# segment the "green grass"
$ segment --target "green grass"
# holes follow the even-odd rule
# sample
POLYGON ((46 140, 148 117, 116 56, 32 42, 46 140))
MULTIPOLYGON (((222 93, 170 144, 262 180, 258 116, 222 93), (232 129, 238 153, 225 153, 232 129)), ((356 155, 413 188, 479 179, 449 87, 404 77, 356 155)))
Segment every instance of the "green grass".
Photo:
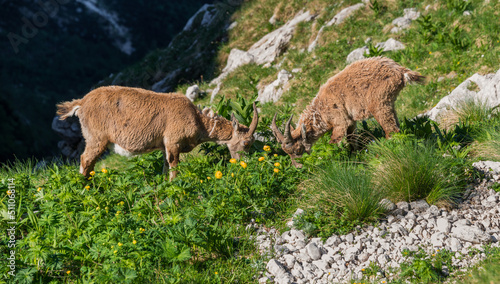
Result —
POLYGON ((368 149, 372 158, 370 162, 373 170, 373 175, 374 183, 384 191, 385 195, 394 202, 405 201, 414 201, 420 199, 426 199, 429 204, 441 204, 441 205, 454 203, 460 195, 465 181, 463 166, 453 158, 443 157, 434 146, 426 142, 422 142, 402 136, 396 136, 391 141, 373 143, 368 149))
MULTIPOLYGON (((238 281, 245 283, 254 281, 255 270, 264 268, 264 260, 257 254, 243 225, 253 218, 260 223, 276 220, 289 193, 294 190, 299 172, 291 167, 286 157, 275 156, 262 151, 248 158, 244 165, 230 163, 213 155, 192 157, 179 165, 180 176, 172 183, 166 181, 161 173, 163 163, 161 151, 137 157, 128 162, 121 162, 121 169, 98 170, 92 178, 86 179, 78 173, 78 166, 52 164, 43 169, 33 170, 33 163, 29 161, 25 163, 18 162, 1 170, 0 192, 8 192, 8 178, 14 178, 16 187, 15 198, 17 204, 15 215, 17 223, 16 232, 17 282, 46 282, 59 279, 69 283, 81 279, 102 282, 127 282, 132 283, 154 279, 161 283, 182 282, 213 283, 238 281), (257 161, 260 156, 265 157, 264 161, 257 161)), ((2 194, 1 216, 8 217, 7 194, 2 194)), ((7 222, 2 222, 2 247, 6 247, 7 222)), ((5 257, 2 261, 2 275, 7 275, 8 268, 5 257)), ((2 250, 2 254, 7 254, 8 250, 2 250)))
POLYGON ((500 283, 500 276, 497 271, 500 269, 500 249, 495 248, 493 249, 487 249, 487 253, 488 257, 485 261, 475 266, 471 271, 457 277, 455 278, 459 278, 458 282, 465 284, 481 284, 483 283, 487 284, 496 283, 500 283))
POLYGON ((383 198, 382 193, 374 188, 370 180, 370 176, 363 165, 346 162, 333 161, 324 163, 314 171, 313 178, 304 182, 300 195, 302 198, 298 206, 306 210, 307 214, 299 220, 299 226, 305 229, 308 233, 328 237, 332 234, 344 232, 352 230, 354 226, 364 222, 371 222, 375 221, 383 214, 384 210, 379 201, 383 198))

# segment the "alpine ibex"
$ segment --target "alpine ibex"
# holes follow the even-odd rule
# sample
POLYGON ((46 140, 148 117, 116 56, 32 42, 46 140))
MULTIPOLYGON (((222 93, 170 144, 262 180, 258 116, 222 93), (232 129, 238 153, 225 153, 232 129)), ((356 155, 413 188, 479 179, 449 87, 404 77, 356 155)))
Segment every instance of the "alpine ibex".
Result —
MULTIPOLYGON (((258 123, 258 114, 254 103, 254 115, 250 127, 240 125, 234 117, 229 121, 222 117, 215 115, 209 115, 207 111, 200 111, 191 101, 181 94, 171 93, 167 94, 136 88, 112 86, 98 88, 87 94, 84 98, 62 103, 57 105, 57 113, 62 121, 71 116, 79 117, 83 135, 86 145, 80 161, 80 172, 87 177, 94 168, 95 162, 108 146, 114 145, 115 152, 122 155, 130 155, 144 153, 159 149, 164 151, 164 173, 168 172, 169 166, 175 168, 179 160, 179 154, 191 151, 195 147, 202 142, 213 141, 227 145, 233 158, 239 159, 239 151, 247 151, 254 141, 253 135, 258 123)), ((176 171, 171 171, 170 180, 176 177, 176 171)))
POLYGON ((358 61, 351 64, 342 71, 329 79, 320 89, 317 95, 302 113, 297 124, 299 128, 295 129, 290 125, 292 117, 288 120, 283 135, 276 125, 276 114, 272 122, 271 128, 275 136, 282 145, 282 149, 291 156, 293 165, 297 167, 302 166, 294 159, 302 156, 303 152, 310 153, 312 144, 328 131, 332 130, 330 143, 339 143, 344 136, 353 134, 356 128, 356 121, 363 120, 373 116, 383 128, 388 139, 391 132, 399 132, 399 125, 394 106, 395 100, 405 85, 412 82, 423 83, 424 77, 415 72, 401 66, 394 61, 384 57, 375 57, 358 61))

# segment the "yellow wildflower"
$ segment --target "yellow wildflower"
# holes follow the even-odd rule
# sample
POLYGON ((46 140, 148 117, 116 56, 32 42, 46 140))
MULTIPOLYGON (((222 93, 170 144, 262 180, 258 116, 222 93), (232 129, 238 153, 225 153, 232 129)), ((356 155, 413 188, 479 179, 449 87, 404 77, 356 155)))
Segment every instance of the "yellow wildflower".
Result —
POLYGON ((208 176, 207 179, 208 180, 210 180, 212 178, 208 176))
POLYGON ((264 161, 265 159, 265 157, 261 156, 263 157, 259 157, 258 161, 264 161))
POLYGON ((37 191, 41 191, 42 189, 43 188, 39 187, 38 186, 37 191))
POLYGON ((277 173, 279 172, 279 169, 278 168, 274 168, 274 172, 277 173))
POLYGON ((117 250, 114 250, 115 255, 117 252, 117 250))
POLYGON ((200 183, 203 183, 203 180, 200 180, 200 183))
POLYGON ((241 167, 243 167, 245 169, 247 166, 247 164, 243 161, 240 162, 241 167))
POLYGON ((223 175, 221 171, 217 171, 215 174, 215 176, 217 179, 221 179, 223 175))
POLYGON ((267 152, 271 151, 271 147, 267 145, 266 144, 263 148, 263 150, 267 152))
POLYGON ((121 205, 123 206, 124 205, 124 201, 121 201, 120 204, 121 205))
POLYGON ((237 162, 237 160, 233 158, 229 160, 231 164, 232 163, 233 164, 237 162))
POLYGON ((234 173, 231 173, 231 177, 234 177, 234 173))
POLYGON ((90 176, 94 176, 95 175, 95 171, 91 171, 90 174, 90 176))
POLYGON ((133 243, 134 245, 138 242, 134 239, 132 243, 133 243))
POLYGON ((68 270, 66 273, 67 273, 68 275, 72 272, 68 270))
POLYGON ((84 187, 86 188, 84 189, 89 190, 90 188, 90 186, 88 185, 84 187))
POLYGON ((219 272, 215 272, 216 276, 218 273, 219 272))
POLYGON ((429 50, 429 54, 432 54, 431 50, 430 52, 429 50))
POLYGON ((278 157, 278 154, 274 154, 274 157, 278 157))
POLYGON ((276 167, 279 167, 280 165, 281 164, 277 162, 273 165, 276 167))
POLYGON ((107 173, 108 172, 107 169, 103 168, 102 169, 101 171, 104 173, 107 173))
POLYGON ((120 241, 118 244, 119 248, 120 247, 123 245, 120 241))
POLYGON ((12 193, 10 190, 7 190, 7 194, 10 196, 12 193))

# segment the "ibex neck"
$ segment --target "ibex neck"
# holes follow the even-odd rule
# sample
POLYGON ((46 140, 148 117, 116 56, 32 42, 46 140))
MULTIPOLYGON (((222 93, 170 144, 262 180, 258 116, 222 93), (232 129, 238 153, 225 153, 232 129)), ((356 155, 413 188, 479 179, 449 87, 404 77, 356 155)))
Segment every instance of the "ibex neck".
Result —
POLYGON ((315 142, 329 130, 328 124, 324 121, 321 112, 317 103, 316 97, 304 110, 301 115, 297 124, 297 128, 292 132, 292 137, 295 139, 301 137, 301 130, 302 124, 305 125, 307 134, 308 140, 313 143, 315 142))
POLYGON ((230 121, 229 121, 222 117, 217 117, 215 118, 202 115, 202 121, 204 129, 206 133, 205 141, 226 141, 232 138, 233 129, 230 121))

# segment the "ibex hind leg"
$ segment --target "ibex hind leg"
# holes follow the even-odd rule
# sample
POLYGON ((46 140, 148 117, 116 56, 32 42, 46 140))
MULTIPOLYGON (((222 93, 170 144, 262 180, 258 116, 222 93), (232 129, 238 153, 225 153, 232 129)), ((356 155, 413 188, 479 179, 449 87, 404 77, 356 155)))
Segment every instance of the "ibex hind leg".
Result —
POLYGON ((90 172, 94 170, 94 167, 97 160, 104 152, 107 148, 108 141, 103 140, 99 141, 92 140, 90 141, 86 141, 85 149, 83 153, 80 158, 80 173, 87 177, 90 176, 90 172))
POLYGON ((392 108, 384 107, 379 109, 376 113, 372 113, 374 117, 384 130, 386 138, 390 138, 391 137, 391 133, 395 133, 400 132, 399 123, 395 110, 392 108))
POLYGON ((347 138, 347 142, 349 147, 350 154, 351 153, 360 149, 361 149, 361 144, 359 140, 360 138, 358 137, 360 136, 355 133, 356 129, 356 124, 355 122, 347 128, 347 132, 346 134, 347 138))

